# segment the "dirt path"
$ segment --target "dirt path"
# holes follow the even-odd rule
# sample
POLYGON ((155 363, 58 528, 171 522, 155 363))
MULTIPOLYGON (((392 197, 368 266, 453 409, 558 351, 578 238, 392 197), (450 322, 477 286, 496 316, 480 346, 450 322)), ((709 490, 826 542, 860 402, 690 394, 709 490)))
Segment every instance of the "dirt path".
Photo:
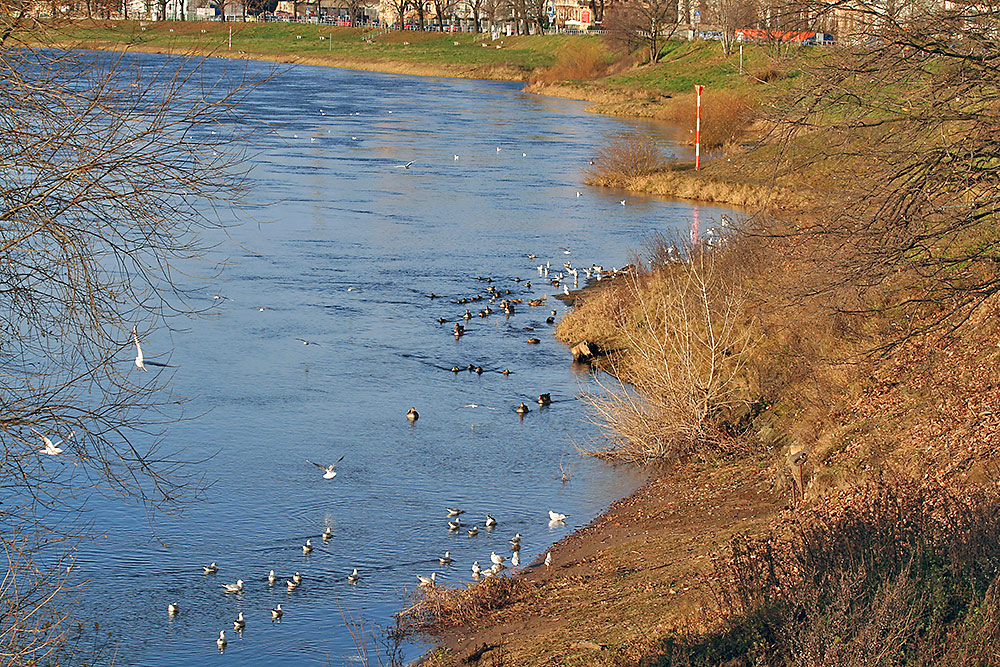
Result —
POLYGON ((788 500, 773 491, 773 471, 744 463, 740 466, 686 468, 670 471, 617 503, 588 526, 559 542, 552 550, 553 564, 549 571, 537 563, 520 575, 527 584, 517 603, 489 615, 473 626, 451 630, 438 637, 440 649, 426 656, 425 665, 594 665, 629 664, 655 650, 656 643, 666 632, 702 621, 714 606, 710 583, 712 576, 712 556, 736 532, 761 530, 780 519, 788 500), (478 660, 468 658, 484 646, 495 646, 478 660))

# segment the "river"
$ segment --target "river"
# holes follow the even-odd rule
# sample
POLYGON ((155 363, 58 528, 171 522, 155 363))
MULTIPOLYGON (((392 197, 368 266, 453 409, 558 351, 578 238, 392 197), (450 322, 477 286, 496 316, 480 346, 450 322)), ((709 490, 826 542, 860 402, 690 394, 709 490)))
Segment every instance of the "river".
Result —
MULTIPOLYGON (((357 661, 342 611, 372 629, 389 624, 422 576, 436 571, 442 585, 467 584, 473 560, 489 565, 490 551, 508 554, 508 539, 521 532, 525 564, 642 482, 642 473, 579 456, 574 446, 594 442, 598 432, 585 418, 579 395, 594 386, 588 373, 572 366, 568 350, 554 339, 547 315, 564 312, 555 287, 539 279, 537 265, 623 266, 649 232, 686 230, 697 213, 703 226, 723 211, 583 186, 589 158, 615 134, 633 128, 658 136, 672 152, 667 127, 588 114, 581 103, 523 94, 515 83, 410 77, 302 66, 284 72, 250 94, 250 113, 274 128, 253 148, 252 205, 215 249, 211 258, 227 260, 222 276, 202 283, 204 304, 217 306, 213 317, 192 320, 185 331, 155 333, 144 345, 147 355, 166 354, 178 366, 173 387, 196 418, 170 426, 167 442, 194 460, 210 485, 205 497, 179 517, 157 515, 151 525, 141 507, 99 498, 89 508, 99 538, 81 544, 78 560, 86 612, 112 633, 117 665, 323 665, 357 661), (459 319, 467 307, 475 314, 489 303, 455 304, 458 299, 484 293, 488 285, 525 299, 512 317, 459 319), (462 507, 464 524, 481 528, 477 536, 447 530, 446 506, 462 507), (330 481, 305 459, 330 464, 344 457, 330 481), (232 631, 232 621, 242 609, 248 624, 241 636, 232 631), (566 524, 548 525, 549 509, 569 514, 566 524), (247 582, 239 596, 223 593, 222 583, 247 582), (299 570, 303 585, 289 592, 283 582, 299 570), (272 623, 269 610, 280 601, 285 612, 280 623, 272 623), (227 628, 229 646, 221 656, 214 641, 227 628), (436 559, 448 549, 456 562, 443 568, 436 559), (540 409, 534 400, 550 392, 554 404, 540 409), (522 418, 513 409, 524 400, 533 410, 522 418), (482 524, 488 512, 500 523, 490 532, 482 524), (466 336, 452 336, 455 321, 466 323, 466 336), (273 587, 265 580, 271 568, 283 578, 273 587), (202 565, 218 562, 218 574, 202 574, 202 565), (421 415, 413 425, 404 416, 412 406, 421 415), (545 306, 531 309, 525 301, 544 297, 545 306), (315 550, 304 556, 301 545, 311 537, 315 550), (354 567, 362 578, 353 586, 346 581, 354 567), (481 365, 483 374, 449 368, 481 365), (181 613, 167 617, 170 602, 179 603, 181 613)), ((229 67, 265 71, 267 64, 215 60, 204 67, 208 79, 229 67)), ((413 643, 403 648, 409 660, 423 649, 413 643)), ((162 56, 140 56, 146 65, 160 64, 162 56)))

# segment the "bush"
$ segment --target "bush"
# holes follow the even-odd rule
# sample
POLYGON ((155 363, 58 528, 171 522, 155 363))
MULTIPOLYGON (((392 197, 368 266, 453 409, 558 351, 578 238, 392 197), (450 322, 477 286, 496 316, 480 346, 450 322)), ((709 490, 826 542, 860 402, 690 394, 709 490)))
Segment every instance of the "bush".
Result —
POLYGON ((624 185, 629 179, 648 174, 662 166, 663 158, 659 146, 647 136, 637 133, 626 133, 618 136, 597 152, 588 182, 609 185, 624 185))
POLYGON ((403 634, 434 633, 460 625, 469 625, 482 619, 488 612, 506 607, 517 599, 521 588, 528 584, 513 577, 494 575, 477 584, 470 584, 464 588, 430 587, 421 587, 416 590, 414 603, 397 617, 403 634))

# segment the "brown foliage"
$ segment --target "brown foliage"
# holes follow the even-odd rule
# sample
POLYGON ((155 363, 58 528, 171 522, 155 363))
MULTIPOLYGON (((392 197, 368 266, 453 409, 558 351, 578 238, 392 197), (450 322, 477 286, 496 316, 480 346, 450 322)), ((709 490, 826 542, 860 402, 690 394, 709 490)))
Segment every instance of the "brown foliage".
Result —
POLYGON ((656 143, 647 136, 637 133, 620 134, 598 151, 594 161, 594 168, 591 172, 591 180, 621 183, 635 177, 651 173, 663 164, 662 154, 656 143))
POLYGON ((610 63, 611 59, 599 40, 588 40, 564 49, 559 52, 556 64, 538 73, 533 81, 541 83, 555 83, 565 81, 581 81, 595 78, 605 73, 610 63))
POLYGON ((495 575, 486 578, 478 584, 470 584, 464 588, 451 588, 435 586, 417 588, 415 595, 415 601, 410 607, 399 614, 400 624, 404 633, 436 633, 452 627, 474 623, 490 612, 509 606, 519 598, 526 583, 514 577, 495 575))

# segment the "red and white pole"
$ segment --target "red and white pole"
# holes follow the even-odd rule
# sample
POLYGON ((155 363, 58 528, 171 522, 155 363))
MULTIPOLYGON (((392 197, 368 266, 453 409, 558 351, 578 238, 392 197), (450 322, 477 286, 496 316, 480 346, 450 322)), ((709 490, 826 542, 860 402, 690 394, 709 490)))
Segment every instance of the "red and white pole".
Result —
POLYGON ((700 169, 700 135, 701 113, 701 96, 704 89, 704 85, 695 85, 697 97, 696 126, 696 143, 695 166, 696 171, 700 169))
POLYGON ((232 26, 230 23, 229 27, 228 50, 230 50, 231 52, 232 46, 232 26))

